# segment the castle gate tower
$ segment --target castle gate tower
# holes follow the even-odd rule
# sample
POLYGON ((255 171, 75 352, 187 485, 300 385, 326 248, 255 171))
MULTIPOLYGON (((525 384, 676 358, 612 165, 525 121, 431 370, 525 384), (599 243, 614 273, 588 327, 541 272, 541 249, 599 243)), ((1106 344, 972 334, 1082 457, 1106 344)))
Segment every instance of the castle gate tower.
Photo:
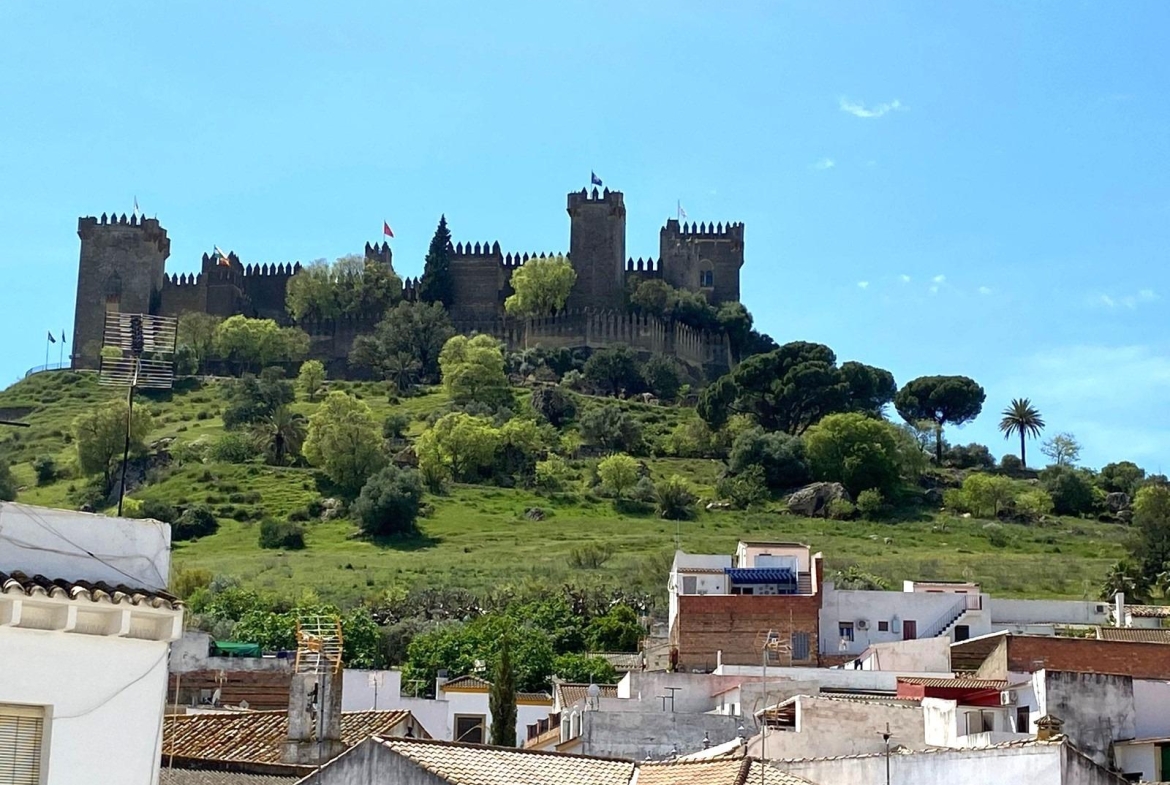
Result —
POLYGON ((600 193, 596 187, 590 193, 585 190, 568 194, 568 213, 571 219, 570 261, 578 276, 568 301, 567 308, 621 309, 624 305, 625 231, 626 213, 622 192, 605 190, 600 193))
POLYGON ((81 242, 72 349, 73 368, 90 368, 98 366, 106 310, 133 313, 158 313, 166 262, 170 249, 169 238, 157 219, 103 215, 99 218, 86 216, 79 219, 78 232, 81 242))

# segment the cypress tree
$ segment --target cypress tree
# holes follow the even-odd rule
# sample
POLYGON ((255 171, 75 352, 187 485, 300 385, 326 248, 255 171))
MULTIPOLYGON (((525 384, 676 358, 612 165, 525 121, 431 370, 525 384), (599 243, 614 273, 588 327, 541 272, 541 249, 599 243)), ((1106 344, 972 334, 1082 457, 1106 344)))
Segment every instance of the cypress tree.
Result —
POLYGON ((443 214, 430 244, 425 260, 423 273, 419 283, 419 296, 422 301, 430 303, 439 302, 445 307, 449 309, 454 299, 454 286, 450 268, 451 242, 451 235, 443 214))
POLYGON ((508 639, 506 635, 501 641, 499 657, 489 697, 489 708, 492 718, 490 734, 490 743, 499 746, 516 747, 516 730, 517 712, 515 682, 510 660, 508 639))

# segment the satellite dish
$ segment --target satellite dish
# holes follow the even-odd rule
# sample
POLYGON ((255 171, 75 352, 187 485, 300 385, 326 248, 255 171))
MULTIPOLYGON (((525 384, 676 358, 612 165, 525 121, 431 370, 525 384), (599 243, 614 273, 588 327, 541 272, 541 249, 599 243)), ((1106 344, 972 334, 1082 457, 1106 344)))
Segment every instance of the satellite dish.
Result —
POLYGON ((221 696, 221 688, 216 688, 213 692, 211 698, 211 703, 213 706, 217 706, 220 704, 221 696))
POLYGON ((241 700, 239 703, 239 709, 247 711, 250 707, 250 703, 246 700, 241 700))

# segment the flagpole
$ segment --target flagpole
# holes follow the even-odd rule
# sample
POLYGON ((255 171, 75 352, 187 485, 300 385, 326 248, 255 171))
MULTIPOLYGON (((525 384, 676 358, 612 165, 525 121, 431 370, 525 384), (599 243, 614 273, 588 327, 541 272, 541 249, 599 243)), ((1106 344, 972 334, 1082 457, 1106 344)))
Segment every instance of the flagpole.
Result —
POLYGON ((49 340, 47 336, 45 347, 46 345, 45 362, 45 368, 47 369, 49 365, 49 340))

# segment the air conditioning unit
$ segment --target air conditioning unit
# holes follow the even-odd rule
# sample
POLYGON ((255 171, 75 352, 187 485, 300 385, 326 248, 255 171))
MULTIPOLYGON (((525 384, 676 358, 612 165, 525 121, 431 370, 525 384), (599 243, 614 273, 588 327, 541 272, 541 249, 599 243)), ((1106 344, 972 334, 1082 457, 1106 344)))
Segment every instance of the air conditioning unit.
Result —
POLYGON ((868 620, 864 619, 857 619, 855 622, 855 626, 857 630, 863 631, 868 629, 869 625, 868 620))
POLYGON ((1007 706, 1014 705, 1018 699, 1018 694, 1016 690, 1004 690, 1000 692, 1000 706, 1007 706))

